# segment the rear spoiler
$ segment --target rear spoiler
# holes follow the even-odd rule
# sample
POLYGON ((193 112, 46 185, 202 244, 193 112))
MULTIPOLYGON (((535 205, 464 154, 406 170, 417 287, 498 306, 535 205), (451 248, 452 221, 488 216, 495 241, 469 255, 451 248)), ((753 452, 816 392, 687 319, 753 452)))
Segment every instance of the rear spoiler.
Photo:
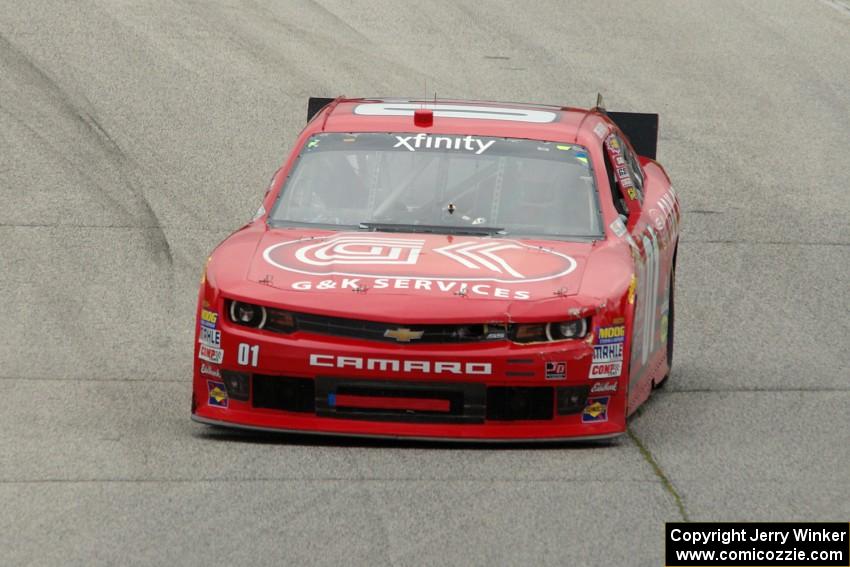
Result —
MULTIPOLYGON (((596 110, 603 112, 615 123, 629 140, 637 154, 652 159, 656 159, 658 126, 659 116, 655 114, 605 111, 602 105, 601 97, 598 97, 596 110)), ((326 106, 337 99, 322 97, 310 97, 308 101, 307 118, 308 122, 326 106)))
POLYGON ((310 97, 308 101, 307 120, 308 122, 320 111, 327 105, 335 100, 334 98, 314 97, 310 97))
POLYGON ((637 154, 652 159, 656 159, 659 115, 655 114, 605 111, 606 115, 616 124, 628 139, 637 154))

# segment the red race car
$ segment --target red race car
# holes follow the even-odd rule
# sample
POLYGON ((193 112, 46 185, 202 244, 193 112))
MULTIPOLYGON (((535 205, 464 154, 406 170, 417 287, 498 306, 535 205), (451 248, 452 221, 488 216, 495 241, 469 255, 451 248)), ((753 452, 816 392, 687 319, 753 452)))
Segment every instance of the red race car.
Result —
POLYGON ((255 218, 220 244, 207 261, 199 294, 191 418, 201 423, 247 429, 408 438, 486 440, 604 439, 623 434, 627 418, 670 373, 673 348, 674 283, 680 207, 665 170, 655 161, 658 115, 511 103, 338 98, 309 100, 308 122, 287 162, 274 176, 255 218))

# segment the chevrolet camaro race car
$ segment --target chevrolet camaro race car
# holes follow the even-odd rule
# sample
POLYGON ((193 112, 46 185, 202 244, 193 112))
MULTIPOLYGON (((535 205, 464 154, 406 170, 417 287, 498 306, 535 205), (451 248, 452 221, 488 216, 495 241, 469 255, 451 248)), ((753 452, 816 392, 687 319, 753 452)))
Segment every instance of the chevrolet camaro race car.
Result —
POLYGON ((539 105, 445 100, 349 99, 309 99, 308 122, 285 165, 277 171, 253 220, 218 245, 205 266, 198 302, 191 418, 201 423, 250 429, 365 436, 483 440, 605 439, 625 432, 627 418, 669 374, 673 351, 675 266, 681 208, 665 171, 655 160, 658 115, 539 105))

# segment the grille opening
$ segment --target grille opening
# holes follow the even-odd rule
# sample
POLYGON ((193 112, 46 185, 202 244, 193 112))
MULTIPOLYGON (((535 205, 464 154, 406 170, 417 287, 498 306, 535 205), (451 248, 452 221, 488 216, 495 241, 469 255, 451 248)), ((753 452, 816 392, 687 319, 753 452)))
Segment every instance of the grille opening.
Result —
POLYGON ((567 415, 581 413, 584 409, 590 388, 587 386, 577 386, 573 387, 557 387, 557 407, 558 415, 567 415))
POLYGON ((487 392, 486 419, 507 421, 520 420, 552 420, 554 411, 554 392, 552 387, 489 387, 487 392))
POLYGON ((388 411, 386 407, 365 407, 356 403, 356 398, 380 398, 402 400, 406 399, 413 400, 434 400, 448 402, 448 411, 442 410, 412 409, 399 409, 405 413, 462 415, 463 411, 464 399, 463 393, 459 391, 372 387, 358 385, 346 384, 337 387, 335 395, 337 400, 350 399, 355 400, 347 406, 339 401, 335 405, 338 411, 349 411, 383 413, 388 411))
POLYGON ((403 381, 378 381, 325 377, 319 377, 316 381, 316 412, 318 416, 375 421, 389 421, 423 423, 484 423, 485 386, 481 384, 455 383, 438 383, 403 381))
MULTIPOLYGON (((299 330, 325 335, 346 337, 402 344, 414 343, 418 344, 433 343, 460 343, 505 340, 510 336, 508 326, 501 324, 440 324, 407 325, 342 318, 305 313, 293 313, 295 320, 295 327, 299 330), (408 328, 413 331, 421 331, 421 336, 411 341, 399 340, 385 333, 408 328)), ((267 330, 278 332, 276 328, 267 326, 267 330)))
POLYGON ((310 379, 263 375, 255 374, 253 378, 253 407, 273 409, 297 412, 315 412, 315 390, 314 381, 310 379))

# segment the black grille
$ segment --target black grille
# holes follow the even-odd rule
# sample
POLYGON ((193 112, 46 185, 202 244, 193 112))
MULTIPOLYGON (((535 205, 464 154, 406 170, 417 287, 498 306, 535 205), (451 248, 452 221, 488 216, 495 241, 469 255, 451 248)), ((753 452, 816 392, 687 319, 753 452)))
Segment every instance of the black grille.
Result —
POLYGON ((554 399, 553 388, 549 387, 489 387, 487 391, 487 404, 486 419, 491 420, 503 420, 507 421, 520 420, 551 420, 553 416, 554 399))
POLYGON ((254 374, 253 379, 253 407, 273 409, 297 412, 313 412, 315 408, 315 393, 314 380, 307 379, 254 374))
POLYGON ((557 411, 559 415, 568 415, 582 412, 585 406, 589 391, 589 387, 585 386, 576 386, 572 387, 557 387, 557 411))
POLYGON ((305 313, 295 313, 296 329, 320 334, 398 343, 410 342, 415 344, 428 343, 458 343, 502 340, 507 337, 507 327, 503 325, 472 324, 468 325, 404 325, 316 315, 305 313), (420 338, 411 338, 407 341, 391 336, 385 336, 388 331, 392 335, 401 330, 402 334, 406 331, 423 332, 420 338))
POLYGON ((377 421, 395 421, 425 423, 484 423, 485 384, 475 384, 411 382, 381 382, 320 377, 316 381, 316 412, 318 416, 377 421), (375 398, 408 398, 446 401, 449 407, 448 411, 434 411, 403 409, 352 407, 337 403, 341 396, 361 396, 375 398))

